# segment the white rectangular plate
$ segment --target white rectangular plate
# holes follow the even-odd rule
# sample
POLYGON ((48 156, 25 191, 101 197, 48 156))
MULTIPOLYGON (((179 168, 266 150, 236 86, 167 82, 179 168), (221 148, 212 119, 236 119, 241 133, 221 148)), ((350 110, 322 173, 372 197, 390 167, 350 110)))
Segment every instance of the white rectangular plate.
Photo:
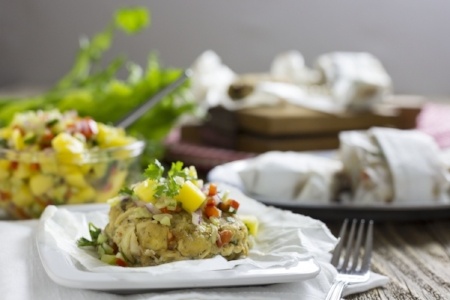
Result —
MULTIPOLYGON (((83 266, 62 250, 49 246, 41 239, 36 239, 38 251, 45 270, 51 279, 62 286, 85 289, 98 290, 119 293, 132 293, 190 288, 200 288, 215 287, 261 285, 297 281, 313 278, 320 272, 320 267, 313 258, 298 262, 296 266, 291 267, 255 268, 236 268, 229 270, 222 270, 186 273, 175 272, 156 275, 147 273, 125 272, 116 273, 94 272, 86 270, 83 266)), ((92 211, 97 209, 104 210, 106 205, 82 205, 78 206, 68 206, 64 208, 80 212, 92 211)))

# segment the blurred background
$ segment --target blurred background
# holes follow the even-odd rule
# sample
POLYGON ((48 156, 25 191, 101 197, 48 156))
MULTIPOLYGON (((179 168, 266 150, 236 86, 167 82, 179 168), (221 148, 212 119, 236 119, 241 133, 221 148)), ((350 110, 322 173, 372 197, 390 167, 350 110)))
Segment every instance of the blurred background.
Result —
POLYGON ((80 0, 76 1, 44 0, 2 0, 0 4, 0 89, 22 86, 50 86, 70 68, 77 50, 80 36, 85 35, 89 36, 102 29, 116 9, 128 5, 142 5, 149 8, 152 14, 151 28, 131 40, 123 35, 118 36, 109 56, 124 53, 139 64, 145 62, 150 51, 157 51, 163 64, 179 68, 188 67, 204 50, 213 49, 232 70, 238 73, 267 71, 275 55, 281 52, 294 49, 300 51, 309 66, 321 54, 333 51, 367 51, 378 57, 392 78, 395 92, 403 94, 417 94, 437 96, 450 94, 449 76, 450 60, 446 58, 450 52, 450 42, 448 35, 450 2, 409 0, 361 2, 355 1, 303 1, 293 0, 271 1, 252 0, 204 1, 197 0, 181 1, 168 0, 159 1, 80 0))

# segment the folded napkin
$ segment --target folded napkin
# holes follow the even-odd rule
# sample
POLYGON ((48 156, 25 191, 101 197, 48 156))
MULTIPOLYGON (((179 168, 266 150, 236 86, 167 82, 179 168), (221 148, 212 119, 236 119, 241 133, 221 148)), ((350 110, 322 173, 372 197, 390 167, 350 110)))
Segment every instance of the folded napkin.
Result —
MULTIPOLYGON (((258 286, 200 289, 180 290, 152 293, 153 292, 123 296, 102 292, 78 289, 66 288, 55 283, 47 276, 37 253, 37 247, 35 241, 38 221, 0 221, 0 234, 5 242, 0 249, 0 293, 3 299, 67 299, 94 299, 98 300, 107 299, 213 299, 221 300, 230 299, 323 299, 330 288, 337 271, 329 264, 330 256, 329 251, 335 246, 336 240, 322 222, 301 215, 297 215, 287 211, 266 207, 258 203, 261 209, 270 209, 272 213, 285 217, 290 222, 295 222, 300 229, 298 237, 303 247, 316 259, 321 269, 320 273, 314 278, 298 282, 258 286)), ((365 291, 375 287, 383 286, 389 281, 386 277, 378 274, 372 273, 368 282, 350 286, 345 291, 344 295, 365 291)), ((254 200, 248 199, 243 202, 254 200)))
POLYGON ((339 153, 346 173, 350 175, 353 193, 353 201, 369 203, 380 202, 391 202, 410 205, 420 205, 442 203, 449 203, 448 193, 448 171, 442 158, 440 150, 434 140, 428 135, 416 130, 402 130, 390 128, 372 128, 366 131, 349 131, 340 133, 340 146, 339 153))
POLYGON ((316 60, 314 68, 308 68, 301 53, 294 50, 278 54, 272 62, 270 71, 264 73, 239 75, 233 72, 220 58, 215 52, 210 50, 201 54, 192 65, 191 92, 198 102, 198 106, 205 114, 207 109, 216 106, 222 106, 229 110, 233 110, 261 106, 273 106, 286 102, 311 109, 328 113, 340 113, 350 110, 369 110, 375 104, 391 93, 392 82, 389 76, 378 59, 369 53, 349 52, 335 52, 323 54, 316 60), (240 92, 233 96, 229 94, 233 87, 237 87, 240 92))
POLYGON ((253 158, 233 162, 215 167, 208 173, 208 181, 215 182, 224 182, 233 185, 249 194, 255 195, 259 198, 269 200, 272 202, 283 201, 293 201, 307 203, 329 203, 335 196, 335 192, 337 189, 337 176, 342 170, 342 163, 331 157, 333 152, 322 152, 321 155, 315 154, 295 152, 270 151, 253 158))

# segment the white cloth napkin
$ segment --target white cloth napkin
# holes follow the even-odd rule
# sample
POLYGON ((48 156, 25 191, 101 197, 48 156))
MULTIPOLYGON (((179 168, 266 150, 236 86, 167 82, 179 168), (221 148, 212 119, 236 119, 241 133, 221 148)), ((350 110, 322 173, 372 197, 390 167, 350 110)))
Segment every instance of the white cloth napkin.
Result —
POLYGON ((306 203, 329 203, 333 196, 336 183, 336 176, 342 169, 342 163, 336 159, 332 158, 332 152, 323 152, 316 154, 286 151, 270 151, 253 158, 231 162, 214 168, 208 173, 208 181, 213 182, 224 182, 233 185, 249 194, 255 195, 259 198, 268 200, 275 202, 284 201, 282 202, 292 201, 306 203))
POLYGON ((192 66, 191 88, 192 98, 198 100, 198 107, 205 113, 209 107, 222 106, 229 110, 233 110, 261 106, 273 106, 283 102, 288 102, 295 105, 332 114, 345 112, 349 109, 364 110, 370 109, 374 104, 380 101, 387 95, 391 93, 392 85, 391 79, 378 59, 369 53, 349 52, 334 52, 321 55, 316 61, 314 68, 308 68, 301 53, 294 50, 278 54, 272 62, 271 69, 264 73, 239 75, 233 72, 214 51, 208 50, 200 55, 195 61, 192 66), (252 77, 253 91, 242 99, 232 99, 228 94, 228 89, 232 83, 239 82, 246 76, 252 77))
MULTIPOLYGON (((330 288, 336 271, 329 262, 330 258, 329 250, 333 247, 336 241, 323 223, 314 219, 273 208, 266 208, 279 215, 287 216, 290 221, 298 221, 301 228, 301 236, 302 245, 314 257, 321 267, 320 273, 314 278, 298 282, 268 285, 262 286, 199 289, 180 290, 165 292, 137 294, 122 296, 109 293, 63 287, 53 282, 46 274, 38 255, 35 239, 39 221, 0 221, 0 235, 5 241, 0 249, 0 294, 3 299, 64 299, 68 300, 77 299, 94 299, 98 300, 107 299, 194 299, 306 299, 323 299, 330 288)), ((373 273, 367 283, 349 286, 345 291, 344 295, 368 290, 372 288, 385 285, 388 281, 387 277, 373 273)))
POLYGON ((402 130, 390 128, 379 128, 375 127, 365 131, 348 131, 340 133, 340 155, 345 169, 350 175, 354 192, 354 201, 367 203, 392 201, 399 204, 416 205, 443 203, 449 203, 448 192, 448 172, 442 159, 441 153, 435 141, 428 135, 416 130, 402 130))

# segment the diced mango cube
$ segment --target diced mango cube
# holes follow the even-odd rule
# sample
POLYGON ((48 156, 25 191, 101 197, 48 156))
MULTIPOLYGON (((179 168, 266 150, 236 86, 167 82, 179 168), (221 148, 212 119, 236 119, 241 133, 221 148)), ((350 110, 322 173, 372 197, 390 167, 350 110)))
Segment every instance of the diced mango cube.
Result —
POLYGON ((88 184, 85 179, 82 173, 80 172, 74 172, 72 173, 66 174, 64 177, 67 183, 74 187, 81 188, 88 186, 88 184))
POLYGON ((22 136, 22 134, 20 130, 16 128, 15 130, 14 128, 11 137, 12 142, 15 150, 23 150, 25 146, 24 140, 22 136))
POLYGON ((29 188, 25 185, 14 191, 12 199, 13 203, 19 207, 26 207, 34 203, 34 198, 29 188))
POLYGON ((96 194, 95 190, 91 187, 86 187, 73 194, 69 199, 68 202, 70 204, 75 204, 91 202, 95 201, 96 195, 96 194))
POLYGON ((53 187, 54 183, 53 177, 49 175, 39 174, 37 174, 31 177, 29 182, 31 190, 32 193, 37 196, 41 196, 42 195, 48 191, 53 187))
POLYGON ((195 184, 190 181, 185 181, 180 189, 179 194, 174 198, 178 201, 181 202, 183 209, 189 212, 193 212, 197 210, 202 204, 206 200, 206 196, 195 184))
POLYGON ((248 230, 251 235, 255 236, 258 234, 259 226, 259 222, 257 218, 255 216, 251 215, 238 215, 239 217, 243 222, 246 226, 248 230))
POLYGON ((68 163, 73 162, 78 162, 82 160, 82 154, 84 150, 84 144, 80 141, 74 137, 67 133, 59 133, 52 141, 52 146, 58 154, 58 159, 59 161, 68 163))
POLYGON ((19 179, 25 179, 31 176, 31 171, 28 164, 22 163, 18 163, 17 167, 12 173, 14 178, 19 179))
POLYGON ((142 200, 148 202, 154 202, 157 200, 154 198, 155 188, 157 183, 153 180, 149 179, 146 180, 138 183, 133 187, 134 194, 138 196, 140 200, 142 200))

